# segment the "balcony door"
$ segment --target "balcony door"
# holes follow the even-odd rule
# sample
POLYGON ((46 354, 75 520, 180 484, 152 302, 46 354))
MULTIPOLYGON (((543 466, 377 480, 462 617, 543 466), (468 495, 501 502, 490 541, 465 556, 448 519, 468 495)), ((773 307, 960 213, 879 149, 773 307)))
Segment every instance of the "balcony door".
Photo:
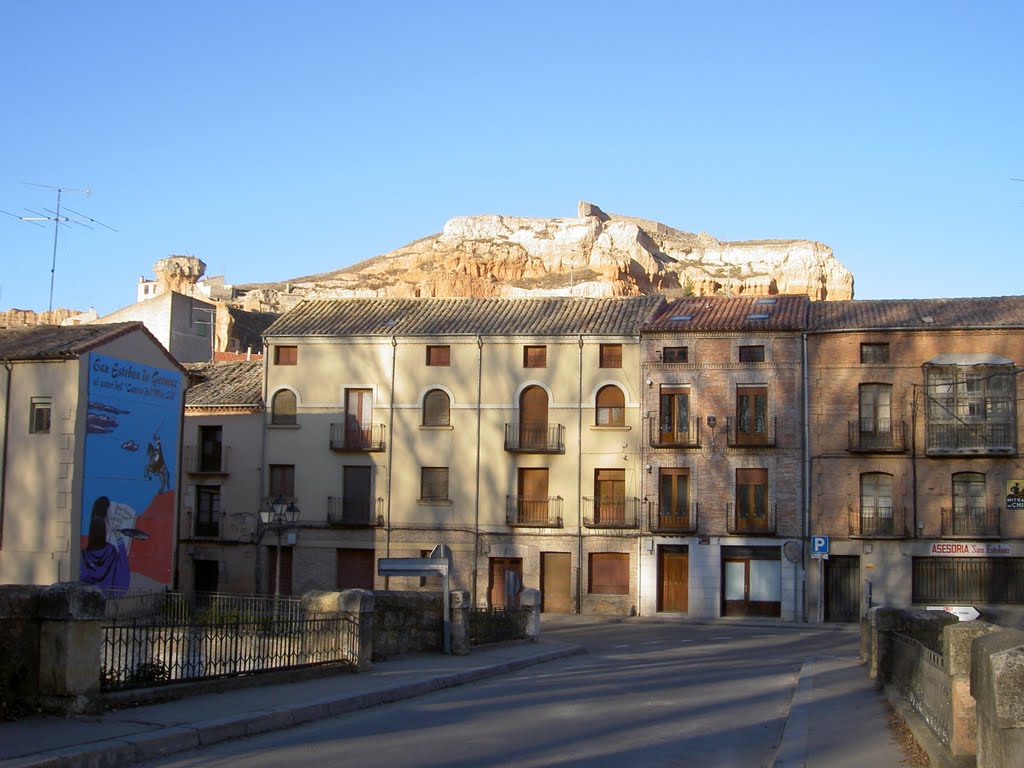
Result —
POLYGON ((737 531, 764 531, 769 528, 768 513, 768 469, 736 469, 736 519, 735 523, 737 531))
POLYGON ((892 386, 887 384, 861 384, 859 390, 859 428, 862 439, 860 444, 870 446, 877 443, 884 445, 890 443, 891 425, 891 410, 892 386))
POLYGON ((548 468, 523 468, 518 470, 518 521, 523 524, 529 524, 546 523, 548 519, 548 468))
POLYGON ((548 417, 548 398, 547 393, 541 386, 530 386, 523 390, 520 396, 519 440, 522 449, 541 449, 547 447, 548 417))
POLYGON ((370 523, 372 519, 372 468, 368 466, 344 466, 343 471, 343 500, 342 519, 347 523, 370 523))
POLYGON ((222 467, 222 456, 223 452, 222 441, 222 427, 218 425, 201 425, 199 429, 200 447, 199 468, 200 472, 220 472, 222 467))
POLYGON ((768 394, 767 386, 741 386, 737 388, 736 403, 736 443, 743 445, 760 444, 767 443, 769 439, 767 406, 768 394))
POLYGON ((662 385, 660 389, 660 415, 659 442, 663 445, 683 443, 687 443, 689 435, 689 386, 681 385, 662 385))
POLYGON ((604 525, 625 523, 625 469, 596 469, 594 485, 595 522, 604 525))
POLYGON ((346 445, 352 446, 370 443, 373 402, 371 389, 347 389, 346 394, 346 432, 345 439, 346 445))

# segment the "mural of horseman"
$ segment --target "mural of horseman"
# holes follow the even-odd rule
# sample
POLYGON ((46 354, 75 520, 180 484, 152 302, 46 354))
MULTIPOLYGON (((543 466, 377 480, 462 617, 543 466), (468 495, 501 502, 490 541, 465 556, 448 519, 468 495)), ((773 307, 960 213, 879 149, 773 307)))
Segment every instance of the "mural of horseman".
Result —
POLYGON ((168 468, 165 462, 161 443, 158 432, 154 432, 152 441, 147 444, 147 454, 148 460, 144 470, 144 476, 147 481, 156 478, 160 480, 160 487, 158 493, 162 493, 169 488, 170 483, 169 472, 168 468))

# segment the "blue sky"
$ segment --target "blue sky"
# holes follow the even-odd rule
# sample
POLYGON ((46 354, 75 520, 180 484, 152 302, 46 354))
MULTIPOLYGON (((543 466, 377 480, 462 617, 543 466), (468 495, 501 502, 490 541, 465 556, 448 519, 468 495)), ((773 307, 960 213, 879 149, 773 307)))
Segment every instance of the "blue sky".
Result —
MULTIPOLYGON (((854 274, 858 299, 1023 294, 1016 282, 1024 237, 1024 166, 1024 4, 947 2, 379 2, 53 2, 5 3, 0 24, 0 65, 5 74, 0 125, 0 211, 55 208, 55 192, 23 182, 93 190, 63 193, 63 204, 117 229, 61 229, 53 305, 109 312, 134 301, 136 280, 167 254, 192 253, 231 282, 271 281, 340 268, 441 230, 446 220, 457 215, 574 216, 578 200, 722 239, 803 238, 825 242, 854 274)), ((54 232, 0 214, 0 308, 47 309, 54 232)))

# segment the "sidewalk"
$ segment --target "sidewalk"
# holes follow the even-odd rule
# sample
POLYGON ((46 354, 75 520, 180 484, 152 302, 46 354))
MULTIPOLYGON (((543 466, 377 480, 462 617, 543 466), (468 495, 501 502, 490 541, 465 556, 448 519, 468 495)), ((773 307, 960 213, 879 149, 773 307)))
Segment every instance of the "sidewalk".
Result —
MULTIPOLYGON (((42 715, 0 724, 0 768, 79 767, 100 768, 150 760, 227 740, 280 729, 491 677, 584 651, 580 646, 541 638, 541 642, 476 647, 470 656, 412 655, 378 663, 370 672, 336 675, 304 681, 203 694, 176 701, 107 712, 97 717, 69 718, 42 715)), ((775 761, 769 764, 775 768, 854 767, 899 768, 904 754, 891 740, 884 696, 875 688, 856 658, 808 658, 802 666, 775 761)))

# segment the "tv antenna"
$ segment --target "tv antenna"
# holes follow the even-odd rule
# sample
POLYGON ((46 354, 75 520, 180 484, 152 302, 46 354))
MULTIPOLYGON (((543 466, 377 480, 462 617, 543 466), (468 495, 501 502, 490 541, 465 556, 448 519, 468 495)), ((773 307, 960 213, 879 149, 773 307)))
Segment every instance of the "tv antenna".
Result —
POLYGON ((68 216, 62 212, 62 196, 64 192, 70 192, 83 193, 87 198, 91 193, 91 188, 75 189, 64 187, 22 182, 27 185, 56 191, 56 210, 44 208, 42 212, 25 209, 30 215, 26 216, 15 214, 5 211, 1 212, 40 227, 46 228, 44 222, 54 222, 54 236, 50 283, 48 311, 52 311, 56 260, 60 227, 75 224, 90 229, 94 229, 94 224, 116 232, 117 230, 86 215, 65 207, 64 211, 73 214, 74 218, 68 216))

